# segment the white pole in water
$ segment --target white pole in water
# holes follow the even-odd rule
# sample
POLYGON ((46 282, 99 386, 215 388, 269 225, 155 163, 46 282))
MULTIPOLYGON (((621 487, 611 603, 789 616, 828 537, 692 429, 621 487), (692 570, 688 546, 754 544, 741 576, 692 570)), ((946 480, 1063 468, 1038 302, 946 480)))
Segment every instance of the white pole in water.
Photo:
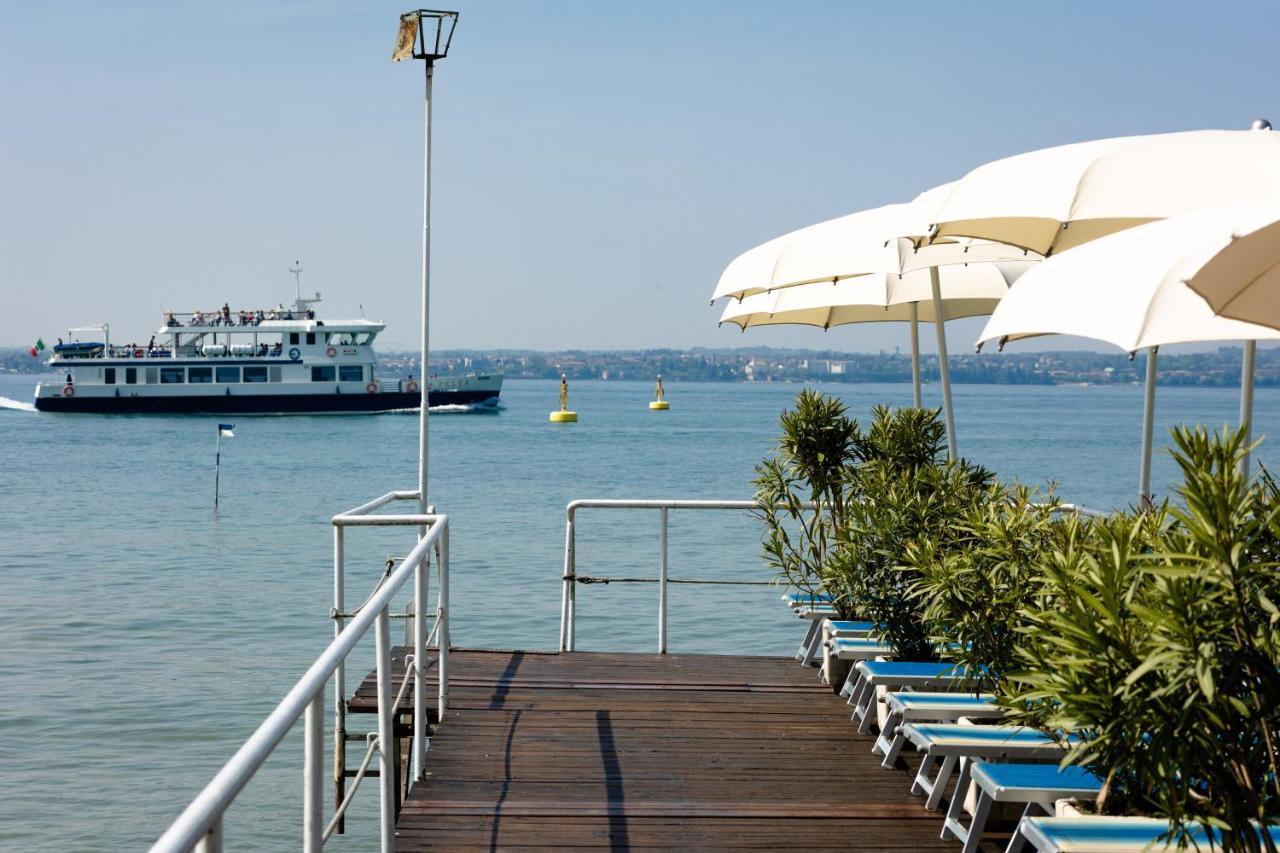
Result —
MULTIPOLYGON (((1240 399, 1240 427, 1244 433, 1244 441, 1246 447, 1250 444, 1252 432, 1251 425, 1253 414, 1254 380, 1256 355, 1256 340, 1249 340, 1244 343, 1242 362, 1240 399)), ((1247 477, 1250 469, 1250 453, 1246 450, 1241 463, 1241 473, 1247 477)))
POLYGON ((215 513, 217 512, 219 503, 220 477, 220 453, 221 425, 217 430, 217 436, 215 448, 215 488, 214 503, 215 513))
POLYGON ((958 459, 952 403, 951 389, 945 331, 945 315, 941 299, 939 271, 937 267, 930 267, 930 279, 937 337, 940 377, 942 387, 943 405, 947 436, 949 460, 954 461, 958 459))
POLYGON ((1142 452, 1140 470, 1139 507, 1146 508, 1153 505, 1150 489, 1150 484, 1153 436, 1158 347, 1151 347, 1148 351, 1148 358, 1146 367, 1144 405, 1142 431, 1142 452))
POLYGON ((910 319, 913 396, 914 407, 918 409, 922 408, 922 397, 918 316, 918 303, 912 302, 910 308, 910 319))

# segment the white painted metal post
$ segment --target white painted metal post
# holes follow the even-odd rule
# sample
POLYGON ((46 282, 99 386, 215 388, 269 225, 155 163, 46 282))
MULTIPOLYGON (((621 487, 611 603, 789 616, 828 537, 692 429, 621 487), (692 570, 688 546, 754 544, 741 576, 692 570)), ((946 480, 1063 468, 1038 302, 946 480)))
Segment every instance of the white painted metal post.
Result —
POLYGON ((1140 484, 1138 500, 1141 509, 1152 505, 1150 483, 1152 452, 1158 348, 1153 347, 1148 350, 1148 357, 1145 377, 1142 446, 1140 472, 1140 484))
POLYGON ((576 572, 576 527, 571 521, 568 534, 569 542, 566 558, 568 562, 567 570, 571 578, 568 588, 569 601, 568 606, 568 651, 575 651, 576 645, 576 591, 577 587, 576 572))
POLYGON ((223 816, 220 814, 195 847, 193 853, 222 853, 223 841, 223 816))
MULTIPOLYGON (((1245 341, 1242 359, 1241 385, 1240 396, 1240 426, 1244 433, 1246 448, 1251 441, 1254 391, 1254 381, 1256 354, 1256 340, 1245 341)), ((1241 464, 1241 473, 1247 477, 1250 469, 1250 453, 1246 451, 1241 464)))
POLYGON ((447 525, 442 532, 440 539, 440 555, 438 559, 439 582, 438 587, 437 631, 439 693, 438 698, 439 719, 443 721, 448 706, 449 686, 449 653, 451 642, 449 619, 449 583, 450 549, 449 530, 447 525))
POLYGON ((922 395, 920 361, 919 329, 918 316, 918 303, 913 302, 910 306, 910 326, 913 392, 913 403, 915 408, 922 408, 922 395))
POLYGON ((383 607, 378 614, 376 622, 376 673, 378 702, 379 774, 382 853, 394 853, 395 845, 396 771, 394 757, 394 724, 395 710, 392 705, 394 695, 391 668, 390 621, 389 607, 383 607))
POLYGON ((945 329, 945 314, 941 298, 939 272, 937 266, 929 269, 936 328, 940 375, 942 390, 944 414, 947 433, 949 459, 953 461, 958 460, 957 444, 955 434, 949 367, 945 329))
POLYGON ((564 652, 569 650, 568 639, 568 628, 570 597, 571 588, 575 581, 573 575, 573 558, 574 522, 573 511, 569 510, 566 524, 564 566, 562 584, 562 601, 560 625, 559 651, 564 652))
MULTIPOLYGON (((335 810, 345 797, 346 748, 345 705, 345 658, 337 664, 334 675, 334 759, 333 764, 334 804, 335 810)), ((345 612, 345 536, 343 527, 334 525, 333 605, 334 609, 334 634, 335 640, 345 628, 345 619, 341 614, 345 612)), ((338 832, 344 831, 345 819, 338 823, 338 832)))
POLYGON ((431 166, 431 135, 433 60, 429 59, 425 62, 424 152, 423 195, 423 228, 421 262, 421 318, 420 341, 421 367, 420 386, 420 419, 418 487, 420 513, 426 513, 428 504, 428 430, 429 408, 429 289, 430 275, 430 188, 431 166))
POLYGON ((415 782, 421 780, 425 771, 427 702, 425 669, 427 658, 427 632, 428 584, 430 565, 429 548, 415 568, 414 585, 414 653, 415 657, 413 730, 412 743, 413 756, 412 767, 412 778, 415 782))
POLYGON ((304 723, 304 812, 303 845, 304 853, 318 853, 323 849, 324 753, 324 688, 317 690, 306 709, 304 723))
POLYGON ((660 519, 660 554, 659 577, 658 653, 664 655, 667 651, 667 619, 668 597, 668 510, 665 506, 659 509, 660 519))

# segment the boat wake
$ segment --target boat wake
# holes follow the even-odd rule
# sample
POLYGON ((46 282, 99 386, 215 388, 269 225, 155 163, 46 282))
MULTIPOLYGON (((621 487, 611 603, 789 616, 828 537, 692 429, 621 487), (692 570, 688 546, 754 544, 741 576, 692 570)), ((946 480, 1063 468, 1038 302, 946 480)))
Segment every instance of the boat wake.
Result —
POLYGON ((34 412, 37 411, 33 404, 19 401, 4 397, 0 397, 0 409, 8 409, 18 411, 34 412))
POLYGON ((481 413, 498 412, 502 406, 490 403, 482 404, 454 404, 434 406, 429 407, 430 414, 452 414, 481 413))

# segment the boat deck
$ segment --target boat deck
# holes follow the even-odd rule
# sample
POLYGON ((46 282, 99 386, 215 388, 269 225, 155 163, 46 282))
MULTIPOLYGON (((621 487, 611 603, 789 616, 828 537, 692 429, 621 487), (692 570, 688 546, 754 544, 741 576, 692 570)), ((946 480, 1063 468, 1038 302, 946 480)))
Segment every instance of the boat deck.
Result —
MULTIPOLYGON (((450 707, 429 748, 427 780, 414 786, 401 810, 397 826, 398 850, 486 850, 519 848, 704 849, 753 848, 959 851, 959 842, 939 840, 943 814, 929 811, 908 790, 916 761, 886 771, 871 752, 871 738, 857 735, 844 702, 818 681, 816 671, 784 658, 733 656, 454 650, 450 656, 450 707)), ((368 677, 348 705, 353 712, 375 710, 373 676, 368 677)), ((992 835, 983 849, 1003 850, 1001 839, 992 835)), ((395 650, 399 673, 406 649, 395 650)))

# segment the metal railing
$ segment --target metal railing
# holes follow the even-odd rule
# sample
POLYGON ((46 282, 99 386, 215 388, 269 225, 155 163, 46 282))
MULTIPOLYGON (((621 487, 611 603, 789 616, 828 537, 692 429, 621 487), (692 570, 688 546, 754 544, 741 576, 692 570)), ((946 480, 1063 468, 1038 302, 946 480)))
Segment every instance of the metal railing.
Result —
MULTIPOLYGON (((658 653, 667 653, 668 586, 673 583, 687 583, 733 585, 770 585, 776 582, 768 580, 688 579, 671 579, 668 575, 668 530, 669 512, 673 510, 753 510, 759 507, 758 501, 750 500, 608 499, 584 499, 571 501, 566 507, 567 520, 563 568, 559 650, 563 652, 576 650, 576 593, 578 584, 602 582, 650 582, 658 584, 658 653), (657 578, 599 579, 578 575, 576 563, 576 511, 584 508, 607 509, 638 509, 657 510, 659 514, 659 564, 657 578)), ((1058 506, 1061 512, 1072 512, 1088 517, 1101 517, 1106 513, 1077 504, 1065 503, 1058 506)), ((802 507, 807 510, 817 509, 815 504, 807 503, 802 507)))
POLYGON ((566 507, 567 518, 562 587, 559 651, 574 651, 576 646, 576 589, 578 584, 594 582, 599 579, 581 577, 576 570, 576 510, 589 508, 604 509, 634 509, 657 510, 659 515, 659 562, 657 578, 617 579, 613 581, 652 582, 658 584, 658 653, 667 653, 668 586, 672 583, 686 583, 740 585, 772 585, 771 580, 671 579, 668 575, 668 530, 669 512, 673 510, 753 510, 759 506, 755 500, 690 500, 668 499, 636 500, 622 499, 585 499, 571 501, 566 507))
POLYGON ((427 597, 431 553, 437 554, 438 586, 434 635, 438 647, 439 709, 442 717, 448 702, 448 583, 449 545, 448 516, 441 514, 373 515, 376 510, 396 500, 418 499, 415 492, 394 492, 334 517, 335 637, 256 730, 153 845, 151 851, 221 851, 224 813, 298 720, 305 714, 304 768, 303 850, 317 852, 334 832, 377 751, 379 759, 381 850, 395 850, 396 768, 393 760, 394 716, 412 678, 414 689, 412 779, 422 778, 426 756, 426 683, 422 664, 428 652, 427 597), (366 735, 366 754, 352 792, 341 798, 327 827, 324 822, 324 695, 329 678, 333 675, 342 753, 345 757, 345 661, 372 626, 376 637, 377 733, 366 735), (419 540, 397 567, 388 570, 365 601, 351 613, 344 613, 344 532, 347 527, 401 525, 420 527, 419 540), (407 661, 405 679, 393 701, 390 628, 392 599, 412 576, 414 580, 414 649, 407 661))

